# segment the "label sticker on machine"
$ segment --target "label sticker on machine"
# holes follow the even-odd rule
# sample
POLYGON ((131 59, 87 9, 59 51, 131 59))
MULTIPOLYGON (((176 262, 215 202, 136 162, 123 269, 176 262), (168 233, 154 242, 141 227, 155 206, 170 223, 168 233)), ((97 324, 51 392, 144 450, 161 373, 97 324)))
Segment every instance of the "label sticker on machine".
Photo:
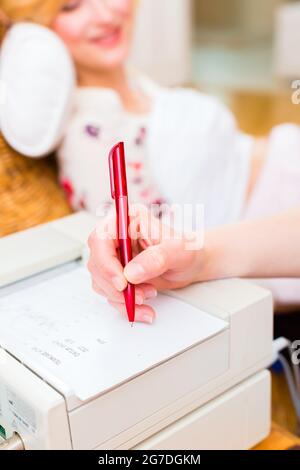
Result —
POLYGON ((161 295, 151 303, 157 312, 157 318, 152 326, 137 323, 132 326, 102 298, 92 291, 90 275, 83 266, 0 298, 0 318, 1 322, 0 345, 37 373, 41 377, 63 393, 74 393, 80 400, 84 401, 101 394, 217 334, 228 326, 225 322, 183 302, 167 296, 161 295))
POLYGON ((7 398, 9 411, 10 411, 14 419, 14 426, 17 430, 19 426, 20 426, 31 434, 36 434, 37 427, 35 413, 33 409, 17 396, 18 395, 7 387, 6 388, 7 398))

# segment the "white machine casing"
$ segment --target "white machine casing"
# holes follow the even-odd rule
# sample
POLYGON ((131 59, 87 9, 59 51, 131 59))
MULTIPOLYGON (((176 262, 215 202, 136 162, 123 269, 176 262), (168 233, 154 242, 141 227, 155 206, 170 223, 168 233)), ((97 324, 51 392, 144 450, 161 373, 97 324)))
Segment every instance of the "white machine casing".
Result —
MULTIPOLYGON (((209 314, 212 319, 218 318, 225 325, 217 334, 200 342, 193 347, 151 368, 106 392, 83 402, 58 383, 55 387, 45 380, 42 374, 32 370, 29 365, 20 361, 13 351, 0 350, 0 424, 9 438, 16 431, 23 440, 26 450, 39 449, 177 449, 249 449, 269 434, 271 420, 270 375, 266 368, 272 359, 273 307, 271 294, 262 288, 243 280, 233 279, 194 285, 184 289, 166 293, 209 314)), ((15 289, 25 279, 55 273, 55 269, 85 256, 86 240, 96 224, 95 218, 84 212, 4 238, 0 240, 0 295, 13 285, 15 289)))

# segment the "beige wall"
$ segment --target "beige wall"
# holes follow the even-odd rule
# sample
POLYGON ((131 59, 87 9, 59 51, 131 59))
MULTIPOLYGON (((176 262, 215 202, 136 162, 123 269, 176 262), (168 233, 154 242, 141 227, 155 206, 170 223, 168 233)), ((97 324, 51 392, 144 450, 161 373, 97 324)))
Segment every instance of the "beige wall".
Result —
POLYGON ((246 35, 261 37, 271 35, 274 23, 274 12, 279 5, 288 2, 288 0, 193 0, 194 16, 196 24, 200 27, 210 27, 226 29, 227 28, 237 27, 246 35))
POLYGON ((255 0, 247 1, 243 0, 243 7, 240 12, 240 16, 241 24, 244 33, 249 35, 253 37, 263 37, 270 36, 274 30, 275 18, 275 13, 278 7, 283 4, 288 2, 284 0, 255 0))
POLYGON ((173 85, 184 83, 190 80, 191 66, 191 19, 190 0, 140 0, 137 22, 136 32, 132 57, 132 62, 141 70, 162 84, 173 85))
POLYGON ((242 0, 193 0, 194 19, 197 25, 202 25, 205 27, 218 27, 222 28, 231 27, 236 23, 238 18, 236 14, 237 4, 242 0))

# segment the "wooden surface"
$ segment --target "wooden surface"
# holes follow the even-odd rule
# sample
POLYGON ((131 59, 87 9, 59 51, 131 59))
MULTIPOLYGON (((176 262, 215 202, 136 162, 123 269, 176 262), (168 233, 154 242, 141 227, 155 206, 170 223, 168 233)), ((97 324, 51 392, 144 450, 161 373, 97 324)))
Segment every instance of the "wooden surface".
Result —
POLYGON ((297 430, 297 421, 295 412, 290 396, 285 375, 282 373, 278 374, 272 373, 272 418, 274 422, 275 422, 293 434, 296 434, 297 430))
POLYGON ((253 449, 256 450, 288 450, 294 447, 300 447, 300 438, 298 438, 279 426, 275 424, 273 424, 271 433, 269 437, 253 449))
POLYGON ((260 136, 268 134, 273 127, 281 123, 292 122, 300 125, 300 104, 297 105, 292 103, 292 90, 287 89, 284 91, 279 91, 276 93, 263 93, 247 91, 236 91, 229 94, 229 100, 232 110, 236 117, 240 127, 244 131, 251 134, 260 136))

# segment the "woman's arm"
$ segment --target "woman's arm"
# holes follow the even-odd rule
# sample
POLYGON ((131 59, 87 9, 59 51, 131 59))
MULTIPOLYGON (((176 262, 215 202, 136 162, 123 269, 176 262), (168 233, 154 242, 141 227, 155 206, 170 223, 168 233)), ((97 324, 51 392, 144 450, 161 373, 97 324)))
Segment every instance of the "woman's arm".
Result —
POLYGON ((233 277, 300 277, 300 208, 271 218, 221 227, 207 233, 204 247, 191 249, 191 245, 185 238, 171 231, 164 232, 162 224, 147 213, 138 211, 131 219, 131 227, 137 235, 134 245, 135 258, 123 269, 118 259, 115 222, 111 218, 98 230, 91 235, 89 242, 91 253, 89 267, 93 280, 93 287, 98 293, 107 297, 111 304, 123 313, 125 312, 124 299, 121 293, 126 287, 129 281, 137 286, 137 297, 139 305, 136 310, 138 320, 152 323, 155 313, 152 308, 143 302, 149 298, 155 296, 155 289, 177 289, 196 282, 233 277), (163 234, 168 233, 168 238, 163 234))
POLYGON ((262 278, 273 277, 300 277, 300 208, 298 208, 272 217, 219 228, 206 234, 205 252, 206 268, 202 271, 200 259, 199 266, 199 280, 235 277, 262 278))

